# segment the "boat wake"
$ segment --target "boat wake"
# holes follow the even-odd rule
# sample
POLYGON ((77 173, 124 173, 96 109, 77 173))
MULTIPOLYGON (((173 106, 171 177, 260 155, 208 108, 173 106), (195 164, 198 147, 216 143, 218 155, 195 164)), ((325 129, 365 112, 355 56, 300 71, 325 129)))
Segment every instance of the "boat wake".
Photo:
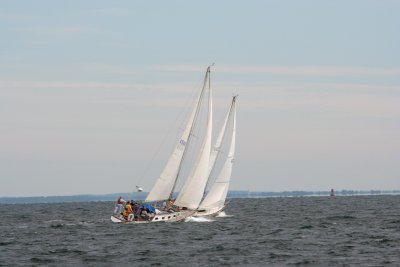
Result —
POLYGON ((215 220, 210 219, 212 218, 200 217, 189 217, 185 219, 185 222, 212 222, 215 220))
POLYGON ((228 215, 223 211, 219 213, 216 217, 233 217, 233 215, 228 215))

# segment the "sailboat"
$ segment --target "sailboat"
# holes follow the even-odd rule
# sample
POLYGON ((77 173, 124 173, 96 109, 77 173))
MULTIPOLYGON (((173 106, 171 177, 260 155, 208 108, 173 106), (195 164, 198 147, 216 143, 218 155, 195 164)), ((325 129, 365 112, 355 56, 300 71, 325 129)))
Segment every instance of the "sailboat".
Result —
POLYGON ((134 211, 127 216, 127 214, 117 213, 111 216, 112 221, 118 223, 128 223, 173 222, 181 221, 193 215, 201 216, 203 213, 207 215, 219 212, 223 208, 229 184, 230 174, 232 170, 235 137, 233 133, 228 159, 210 191, 205 196, 205 192, 211 171, 213 170, 218 153, 217 149, 223 138, 227 122, 229 118, 235 118, 234 105, 236 97, 233 98, 230 110, 213 149, 211 148, 212 130, 212 93, 210 79, 210 66, 209 66, 204 77, 203 84, 194 107, 184 130, 165 166, 145 200, 145 204, 134 205, 135 207, 134 211), (200 107, 202 102, 208 95, 205 135, 203 139, 195 161, 187 178, 178 194, 176 199, 173 199, 173 195, 176 188, 178 179, 181 175, 183 166, 186 161, 189 146, 195 135, 194 130, 196 123, 199 118, 200 107), (145 210, 145 216, 141 215, 143 210, 145 210))

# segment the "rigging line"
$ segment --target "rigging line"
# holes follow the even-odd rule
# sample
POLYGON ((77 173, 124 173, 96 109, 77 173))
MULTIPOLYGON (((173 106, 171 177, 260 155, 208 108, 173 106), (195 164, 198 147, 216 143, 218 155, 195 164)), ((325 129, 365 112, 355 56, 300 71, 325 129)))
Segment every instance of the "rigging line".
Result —
POLYGON ((192 110, 193 104, 194 103, 195 103, 198 96, 198 93, 202 87, 203 82, 204 78, 200 78, 196 84, 198 85, 194 86, 198 89, 196 90, 195 90, 191 93, 189 97, 187 97, 184 106, 187 107, 182 120, 179 126, 179 129, 182 130, 184 129, 183 125, 187 122, 188 118, 190 115, 192 110))
MULTIPOLYGON (((203 194, 203 199, 204 197, 205 193, 209 183, 210 177, 211 171, 207 180, 205 188, 203 194)), ((208 80, 208 85, 210 91, 211 89, 211 78, 210 76, 212 75, 209 75, 208 80)), ((208 69, 210 69, 210 68, 215 66, 215 62, 212 63, 212 64, 208 66, 208 69)), ((211 147, 211 150, 215 149, 213 148, 215 147, 211 147)))
MULTIPOLYGON (((191 103, 195 103, 196 100, 198 96, 198 93, 202 87, 203 87, 205 82, 205 78, 203 77, 204 78, 199 78, 196 88, 198 88, 198 90, 193 91, 190 98, 187 98, 186 102, 184 106, 189 106, 189 101, 191 101, 191 103)), ((180 128, 181 129, 183 129, 182 125, 186 122, 188 117, 189 117, 191 112, 191 108, 189 108, 194 106, 192 105, 190 105, 190 107, 186 109, 185 113, 184 118, 181 123, 180 128)), ((209 68, 215 65, 215 63, 212 63, 212 64, 207 67, 209 68)), ((211 86, 211 82, 209 77, 209 87, 211 86)), ((210 73, 209 71, 209 75, 210 77, 210 73)))
MULTIPOLYGON (((139 185, 143 180, 143 179, 147 174, 150 169, 154 164, 155 159, 157 155, 159 155, 161 148, 166 145, 165 144, 173 129, 176 129, 177 122, 181 120, 181 122, 178 127, 178 129, 182 130, 182 126, 185 122, 190 113, 190 107, 193 105, 189 105, 189 104, 194 102, 197 94, 198 90, 196 90, 185 99, 184 104, 183 106, 187 107, 185 112, 183 113, 184 115, 182 119, 182 112, 179 112, 171 125, 168 130, 166 134, 163 138, 160 144, 157 148, 156 150, 150 158, 149 162, 146 166, 144 170, 139 177, 139 180, 137 180, 137 185, 139 185)), ((198 83, 198 87, 201 88, 202 85, 200 85, 201 81, 205 78, 200 78, 198 83)), ((178 130, 174 138, 176 139, 179 134, 178 130)), ((173 147, 170 149, 173 150, 173 147)))
POLYGON ((159 153, 161 150, 161 149, 165 144, 167 139, 170 135, 172 131, 174 125, 175 125, 179 118, 179 114, 172 125, 171 123, 171 125, 167 131, 167 132, 161 142, 158 146, 156 150, 151 157, 149 162, 146 166, 144 170, 137 183, 137 186, 140 185, 140 184, 145 176, 148 172, 154 163, 156 157, 159 153))
POLYGON ((199 97, 198 102, 196 109, 194 120, 191 126, 188 138, 186 144, 185 149, 183 153, 182 159, 180 162, 177 175, 176 176, 173 187, 170 193, 169 199, 167 200, 171 200, 172 198, 173 193, 175 189, 179 175, 182 169, 182 164, 186 156, 187 149, 190 143, 192 138, 191 135, 194 129, 194 125, 197 120, 197 117, 199 112, 200 106, 202 102, 203 98, 204 90, 206 86, 207 80, 207 78, 210 74, 210 67, 208 67, 204 79, 202 90, 199 97))
MULTIPOLYGON (((182 119, 182 114, 183 113, 179 112, 171 125, 168 129, 161 142, 158 146, 156 150, 152 155, 149 162, 146 166, 144 170, 139 177, 139 179, 136 186, 139 186, 150 169, 154 164, 155 159, 160 152, 162 147, 165 146, 166 141, 171 134, 172 130, 176 128, 177 122, 181 120, 180 127, 179 125, 178 129, 181 129, 183 124, 185 123, 186 118, 190 112, 190 106, 186 110, 185 114, 182 119)), ((196 96, 196 91, 186 98, 184 106, 189 106, 189 102, 193 102, 196 96)), ((198 87, 200 87, 199 84, 198 87)))
MULTIPOLYGON (((212 123, 212 99, 211 80, 210 75, 209 73, 208 82, 208 97, 207 122, 207 126, 210 122, 211 121, 212 123)), ((203 196, 200 201, 197 205, 197 210, 200 205, 204 196, 207 184, 207 180, 204 188, 203 189, 203 196)), ((202 149, 201 154, 204 150, 205 142, 205 138, 202 143, 201 148, 202 149)), ((214 66, 214 62, 213 64, 208 67, 208 72, 210 72, 210 70, 211 66, 214 66)), ((197 168, 197 164, 200 162, 196 162, 196 164, 195 168, 197 168)), ((212 125, 211 126, 212 128, 212 125)), ((207 128, 208 130, 208 127, 207 128)), ((208 177, 207 178, 208 180, 208 177)))
MULTIPOLYGON (((183 177, 188 177, 190 174, 195 162, 197 157, 197 153, 192 153, 196 151, 200 151, 202 143, 203 129, 203 124, 205 121, 206 114, 204 100, 202 100, 202 104, 199 106, 199 110, 197 115, 196 120, 193 125, 192 131, 190 135, 191 139, 185 158, 185 162, 180 173, 180 178, 179 176, 177 184, 175 190, 178 192, 182 190, 184 184, 182 180, 183 177)), ((202 97, 205 98, 205 96, 202 97)))

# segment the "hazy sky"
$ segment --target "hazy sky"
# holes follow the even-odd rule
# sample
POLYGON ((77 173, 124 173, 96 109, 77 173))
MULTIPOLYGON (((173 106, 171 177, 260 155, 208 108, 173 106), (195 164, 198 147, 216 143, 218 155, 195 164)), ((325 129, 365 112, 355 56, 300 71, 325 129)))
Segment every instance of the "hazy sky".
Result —
POLYGON ((0 1, 0 196, 57 195, 127 192, 132 191, 137 182, 148 191, 165 163, 179 130, 179 124, 191 98, 199 86, 206 67, 213 62, 212 77, 216 107, 215 121, 218 127, 233 94, 239 94, 238 111, 237 155, 230 189, 270 191, 349 189, 400 189, 400 1, 112 1, 10 1, 0 1))

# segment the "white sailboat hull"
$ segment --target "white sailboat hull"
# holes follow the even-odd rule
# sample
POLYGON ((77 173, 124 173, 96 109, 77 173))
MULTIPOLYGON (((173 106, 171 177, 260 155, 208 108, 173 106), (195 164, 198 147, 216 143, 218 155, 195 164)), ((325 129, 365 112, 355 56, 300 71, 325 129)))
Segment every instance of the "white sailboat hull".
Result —
POLYGON ((111 221, 115 223, 145 223, 166 222, 177 222, 182 221, 188 217, 192 216, 195 212, 196 211, 185 210, 184 211, 172 212, 165 212, 158 214, 157 213, 154 217, 144 218, 136 218, 133 216, 128 217, 128 219, 126 219, 121 215, 112 215, 111 217, 111 221))

